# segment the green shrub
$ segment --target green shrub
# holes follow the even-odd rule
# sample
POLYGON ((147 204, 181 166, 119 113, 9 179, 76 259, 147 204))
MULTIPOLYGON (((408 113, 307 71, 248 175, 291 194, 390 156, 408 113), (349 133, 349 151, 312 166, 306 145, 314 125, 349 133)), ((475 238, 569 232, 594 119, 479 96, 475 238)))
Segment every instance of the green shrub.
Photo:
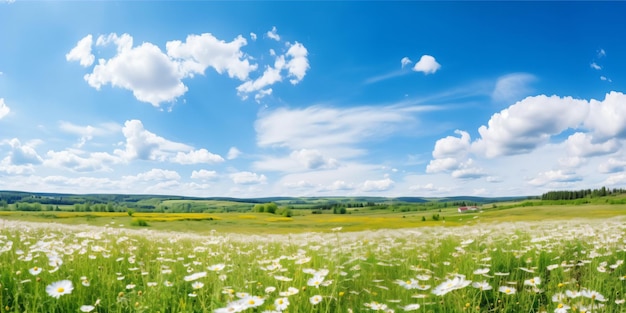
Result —
POLYGON ((131 226, 146 227, 150 226, 149 225, 148 222, 142 219, 138 218, 134 218, 131 222, 131 226))

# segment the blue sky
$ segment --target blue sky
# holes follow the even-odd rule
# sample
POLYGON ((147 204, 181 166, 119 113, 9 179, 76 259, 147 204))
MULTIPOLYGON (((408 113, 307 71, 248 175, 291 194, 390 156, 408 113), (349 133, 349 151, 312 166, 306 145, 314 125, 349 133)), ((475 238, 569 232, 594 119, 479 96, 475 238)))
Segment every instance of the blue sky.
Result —
POLYGON ((443 196, 458 195, 503 196, 534 195, 553 190, 625 186, 626 182, 626 41, 626 3, 500 2, 155 2, 146 1, 46 2, 0 1, 0 189, 51 192, 90 193, 134 193, 248 197, 271 196, 443 196))

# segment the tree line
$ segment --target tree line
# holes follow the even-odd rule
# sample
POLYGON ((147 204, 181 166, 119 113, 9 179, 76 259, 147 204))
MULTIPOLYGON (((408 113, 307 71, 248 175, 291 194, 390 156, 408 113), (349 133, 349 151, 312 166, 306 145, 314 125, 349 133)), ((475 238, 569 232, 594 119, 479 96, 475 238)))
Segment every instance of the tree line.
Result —
POLYGON ((626 189, 618 188, 611 189, 604 187, 597 189, 584 189, 573 191, 550 191, 541 195, 541 200, 572 200, 586 198, 597 198, 612 195, 622 194, 626 193, 626 189))

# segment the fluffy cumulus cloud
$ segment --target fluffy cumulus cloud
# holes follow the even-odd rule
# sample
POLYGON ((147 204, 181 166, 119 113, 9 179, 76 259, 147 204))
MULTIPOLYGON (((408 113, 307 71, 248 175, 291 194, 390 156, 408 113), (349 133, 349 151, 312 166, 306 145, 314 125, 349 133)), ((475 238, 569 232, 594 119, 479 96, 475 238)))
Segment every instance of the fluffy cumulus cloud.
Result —
POLYGON ((413 68, 413 71, 420 72, 424 73, 425 75, 432 74, 433 74, 438 71, 441 67, 441 66, 436 60, 433 56, 427 55, 423 55, 417 63, 416 62, 413 68))
POLYGON ((4 118, 6 116, 10 113, 10 109, 6 104, 3 98, 0 98, 0 119, 4 118))
POLYGON ((291 84, 296 85, 305 77, 306 73, 310 67, 308 60, 308 51, 305 46, 298 42, 292 44, 288 44, 289 48, 285 54, 277 55, 275 51, 271 50, 275 60, 273 66, 267 65, 261 76, 253 80, 248 80, 237 87, 238 94, 244 99, 248 97, 248 94, 256 92, 255 99, 257 102, 262 98, 271 94, 273 90, 267 87, 271 86, 279 82, 283 81, 284 78, 288 77, 291 84))
POLYGON ((626 162, 623 158, 618 159, 614 158, 609 158, 609 159, 602 163, 598 166, 598 171, 602 173, 613 173, 622 172, 626 171, 626 162))
POLYGON ((577 157, 590 157, 609 154, 616 152, 621 148, 621 144, 619 140, 615 138, 611 138, 603 142, 594 142, 592 135, 588 133, 576 132, 568 137, 565 143, 570 156, 577 157))
POLYGON ((339 165, 336 159, 326 157, 321 154, 318 150, 312 149, 300 149, 302 150, 293 151, 290 156, 298 162, 302 164, 305 168, 310 169, 322 169, 335 168, 339 165))
POLYGON ((262 174, 260 175, 256 173, 245 171, 241 171, 243 172, 239 172, 230 174, 230 177, 235 184, 246 185, 264 184, 267 180, 266 176, 262 174))
MULTIPOLYGON (((309 68, 307 49, 300 42, 287 43, 287 51, 281 55, 272 54, 276 57, 274 65, 267 65, 261 75, 252 79, 249 75, 260 67, 251 61, 255 58, 244 53, 243 48, 249 43, 241 34, 231 41, 220 40, 210 33, 188 35, 185 41, 175 40, 166 42, 164 51, 155 44, 146 41, 135 47, 133 37, 128 34, 118 35, 114 33, 107 35, 99 35, 94 44, 99 47, 116 46, 116 52, 111 58, 99 58, 92 71, 84 76, 89 85, 99 90, 106 85, 126 89, 132 92, 137 100, 151 104, 156 107, 160 107, 162 103, 173 102, 189 90, 182 80, 199 75, 205 75, 208 68, 212 68, 215 72, 245 82, 237 88, 238 93, 245 99, 249 93, 257 93, 254 98, 258 101, 271 93, 272 89, 267 87, 288 78, 291 84, 296 84, 302 80, 309 68)), ((95 57, 92 53, 93 37, 90 33, 82 39, 66 55, 67 61, 76 61, 87 68, 94 63, 95 57)), ((279 38, 275 28, 269 33, 274 38, 279 38)), ((257 37, 251 33, 253 40, 257 37)))
POLYGON ((123 125, 122 132, 126 140, 124 149, 115 149, 114 154, 126 161, 139 160, 168 161, 181 164, 197 164, 206 163, 210 164, 225 161, 221 156, 214 154, 203 148, 197 150, 188 145, 168 140, 145 129, 142 122, 138 120, 129 120, 123 125))
POLYGON ((90 66, 94 63, 95 57, 92 53, 92 48, 93 36, 90 34, 80 40, 76 45, 70 52, 66 54, 66 61, 78 61, 82 67, 86 67, 90 66))
POLYGON ((538 146, 547 143, 551 136, 559 134, 568 129, 574 129, 581 126, 589 110, 588 102, 584 100, 574 99, 570 97, 564 97, 539 95, 541 96, 528 97, 493 115, 489 121, 487 126, 483 125, 478 130, 481 137, 472 145, 488 157, 517 154, 530 152, 538 146))
POLYGON ((237 158, 241 155, 241 151, 237 148, 235 147, 231 147, 228 152, 227 154, 227 158, 228 160, 232 160, 237 158))
POLYGON ((178 152, 175 157, 171 158, 173 162, 181 164, 198 164, 205 163, 209 164, 222 162, 225 160, 221 156, 212 153, 205 149, 201 149, 197 150, 193 150, 188 152, 178 152))
POLYGON ((99 59, 98 63, 94 68, 92 73, 85 75, 85 79, 89 85, 99 90, 104 85, 110 84, 112 86, 126 89, 132 91, 134 96, 140 101, 149 103, 158 108, 162 102, 170 102, 187 92, 187 87, 183 84, 182 79, 186 74, 179 69, 178 64, 161 51, 159 47, 147 41, 136 47, 132 47, 133 41, 129 35, 125 34, 121 37, 115 36, 111 39, 100 37, 96 43, 100 45, 107 45, 111 42, 117 43, 117 54, 109 59, 99 59))
POLYGON ((266 33, 266 36, 271 39, 278 41, 280 41, 280 37, 275 26, 273 26, 271 30, 266 33))
POLYGON ((217 179, 218 175, 216 171, 211 171, 203 169, 199 169, 201 170, 196 170, 192 171, 191 177, 192 179, 205 180, 212 180, 217 179))
POLYGON ((377 192, 386 191, 390 189, 394 186, 394 181, 389 178, 384 178, 386 179, 378 180, 366 180, 362 185, 360 189, 365 192, 377 192))
POLYGON ((40 165, 43 161, 42 157, 38 154, 35 148, 40 142, 36 141, 28 142, 24 144, 16 138, 8 140, 3 140, 0 144, 9 146, 10 150, 6 156, 0 161, 0 172, 4 172, 10 174, 20 174, 31 173, 34 169, 34 165, 40 165))
POLYGON ((487 181, 503 184, 511 175, 493 180, 488 171, 484 169, 485 165, 503 166, 501 170, 513 170, 522 175, 530 186, 552 188, 566 188, 582 180, 582 173, 618 173, 626 170, 626 163, 620 160, 626 137, 626 95, 619 92, 610 92, 601 100, 588 100, 544 95, 528 97, 491 116, 487 124, 478 128, 478 137, 473 141, 468 132, 457 130, 455 136, 450 136, 437 140, 432 153, 432 158, 426 168, 428 174, 449 173, 452 178, 471 179, 486 177, 487 181), (530 168, 544 168, 535 174, 530 174, 530 168), (533 158, 532 164, 528 164, 528 157, 533 158))
POLYGON ((229 77, 241 80, 246 80, 250 72, 256 70, 257 64, 251 64, 242 51, 242 47, 247 45, 247 40, 240 35, 231 42, 227 42, 218 39, 211 34, 206 33, 201 35, 189 35, 185 42, 177 41, 170 41, 166 45, 168 55, 180 61, 183 73, 187 76, 195 73, 200 74, 204 74, 205 70, 210 67, 220 74, 227 73, 229 77))
POLYGON ((491 96, 494 101, 503 102, 511 102, 522 99, 524 97, 529 95, 533 90, 529 85, 537 79, 534 75, 527 73, 513 73, 511 74, 505 75, 498 78, 491 96))
POLYGON ((46 153, 46 158, 43 163, 45 166, 49 167, 67 169, 78 172, 88 172, 106 170, 110 170, 109 164, 119 163, 119 158, 110 154, 101 152, 92 153, 88 153, 78 150, 71 150, 57 151, 51 150, 46 153))
POLYGON ((613 137, 617 137, 622 139, 626 138, 626 95, 620 92, 609 92, 603 101, 593 100, 589 101, 589 113, 584 122, 585 128, 592 130, 593 134, 596 139, 609 139, 613 137))

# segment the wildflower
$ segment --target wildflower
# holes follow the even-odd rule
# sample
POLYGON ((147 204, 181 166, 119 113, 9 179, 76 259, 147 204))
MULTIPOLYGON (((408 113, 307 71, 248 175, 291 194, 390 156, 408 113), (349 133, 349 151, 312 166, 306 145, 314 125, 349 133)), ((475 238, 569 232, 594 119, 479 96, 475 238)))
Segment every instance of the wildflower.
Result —
POLYGON ((190 281, 194 281, 201 278, 206 277, 207 273, 205 272, 198 272, 184 277, 184 280, 188 282, 190 281))
POLYGON ((472 283, 472 287, 479 289, 482 291, 491 290, 492 288, 490 284, 485 281, 481 281, 483 282, 476 282, 472 283))
POLYGON ((619 305, 625 303, 626 301, 625 299, 617 299, 616 298, 615 303, 619 305))
POLYGON ((596 291, 583 290, 581 293, 582 296, 590 299, 602 302, 607 301, 604 296, 596 291))
POLYGON ((69 294, 72 292, 73 288, 72 282, 68 280, 61 280, 63 281, 58 281, 51 284, 46 287, 46 292, 52 297, 59 299, 61 295, 69 294))
POLYGON ((126 284, 126 289, 130 290, 135 288, 136 285, 134 284, 128 284, 127 286, 126 284))
POLYGON ((298 293, 299 293, 299 289, 293 287, 289 287, 287 291, 285 292, 280 292, 279 295, 284 297, 294 295, 298 293))
POLYGON ((516 293, 516 288, 507 286, 500 286, 498 290, 503 293, 508 294, 506 295, 511 295, 516 293))
POLYGON ((322 299, 321 295, 315 295, 313 296, 309 299, 309 300, 312 305, 316 305, 320 303, 322 300, 322 299))
POLYGON ((95 308, 95 306, 89 305, 83 305, 80 307, 80 311, 83 312, 90 312, 94 310, 95 308))
POLYGON ((152 287, 157 286, 157 283, 155 282, 148 282, 145 284, 149 287, 152 287))
POLYGON ((165 286, 168 287, 172 287, 173 285, 173 283, 169 281, 166 280, 164 283, 165 286))
POLYGON ((478 269, 473 272, 473 274, 478 275, 483 275, 487 274, 490 270, 489 268, 484 268, 482 269, 478 269))
POLYGON ((207 269, 211 271, 218 272, 224 269, 225 268, 225 264, 220 264, 222 263, 218 264, 217 264, 209 266, 207 269))
POLYGON ((317 276, 317 275, 312 278, 309 279, 307 283, 308 286, 314 286, 317 288, 319 288, 320 284, 322 284, 324 277, 322 276, 317 276))
POLYGON ((455 278, 446 280, 435 288, 432 293, 439 296, 442 296, 451 291, 463 288, 471 284, 471 281, 467 280, 461 275, 457 275, 455 278))
POLYGON ((29 270, 30 273, 35 276, 42 272, 42 268, 40 268, 36 266, 30 269, 29 270))
POLYGON ((524 285, 526 286, 530 286, 534 287, 540 284, 541 284, 541 278, 539 277, 535 277, 524 281, 524 285))
POLYGON ((256 296, 248 296, 242 299, 241 299, 244 304, 245 302, 246 307, 249 308, 254 308, 259 306, 263 304, 264 302, 264 298, 256 296))
POLYGON ((269 287, 266 287, 264 291, 268 294, 273 292, 277 289, 276 288, 272 286, 267 286, 269 287))
POLYGON ((419 281, 412 279, 406 281, 400 280, 396 280, 395 283, 408 290, 415 289, 417 289, 419 286, 419 281))
POLYGON ((282 297, 284 298, 277 298, 274 302, 274 303, 276 310, 280 311, 284 311, 288 307, 290 303, 287 297, 282 297))
POLYGON ((570 306, 560 303, 559 303, 557 307, 554 311, 556 313, 566 313, 570 308, 570 306))
POLYGON ((416 310, 420 308, 420 305, 418 304, 411 304, 407 305, 403 307, 400 307, 405 311, 412 311, 416 310))
POLYGON ((205 285, 201 282, 197 281, 193 283, 192 284, 192 288, 195 289, 199 289, 203 287, 205 285))

